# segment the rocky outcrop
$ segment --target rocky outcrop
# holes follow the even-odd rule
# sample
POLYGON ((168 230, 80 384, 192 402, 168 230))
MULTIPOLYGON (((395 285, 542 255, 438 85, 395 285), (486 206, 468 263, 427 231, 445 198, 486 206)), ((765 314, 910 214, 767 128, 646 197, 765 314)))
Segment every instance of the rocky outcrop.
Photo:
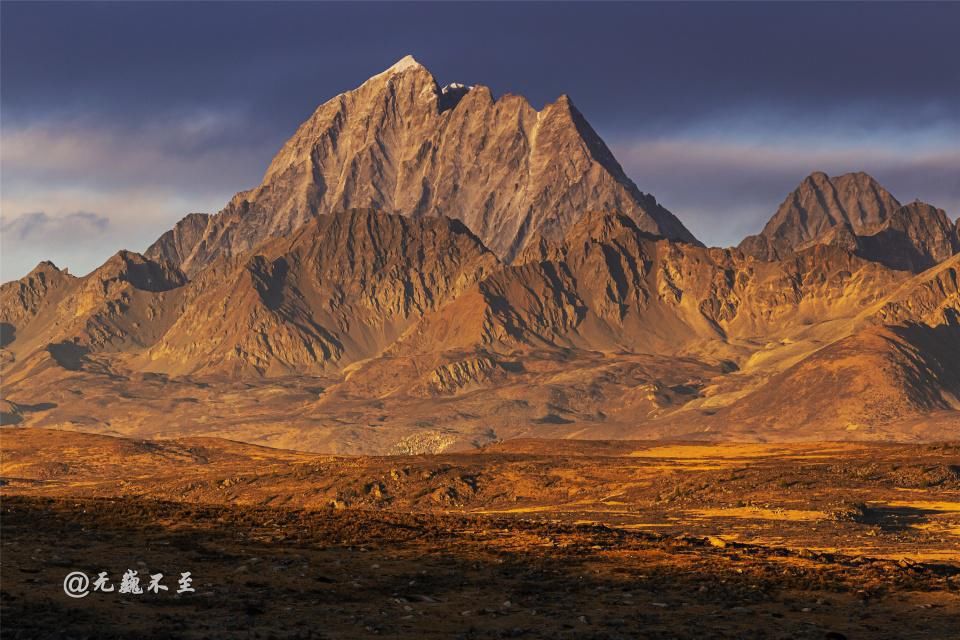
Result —
POLYGON ((475 388, 505 377, 501 365, 491 357, 479 356, 442 364, 432 370, 425 378, 419 390, 424 395, 451 395, 471 388, 475 388))
POLYGON ((884 305, 870 316, 870 321, 877 324, 900 324, 923 323, 929 326, 936 326, 944 324, 960 325, 960 255, 956 255, 940 264, 908 281, 892 293, 884 305))
POLYGON ((507 94, 496 100, 486 86, 461 87, 444 92, 425 68, 408 56, 387 70, 320 106, 275 156, 258 188, 240 193, 197 234, 200 220, 184 221, 155 244, 148 253, 178 259, 186 272, 195 273, 219 257, 239 255, 269 238, 289 234, 315 216, 360 207, 418 217, 446 216, 460 219, 497 255, 510 262, 535 234, 558 238, 587 210, 617 211, 632 218, 641 229, 660 236, 697 243, 687 229, 651 196, 640 192, 568 97, 563 96, 538 112, 522 97, 507 94))
POLYGON ((77 279, 66 271, 58 268, 52 262, 44 261, 37 265, 31 272, 21 279, 5 283, 0 288, 0 326, 2 326, 2 337, 0 347, 8 345, 14 341, 17 329, 22 329, 46 308, 55 304, 64 294, 75 286, 77 279))

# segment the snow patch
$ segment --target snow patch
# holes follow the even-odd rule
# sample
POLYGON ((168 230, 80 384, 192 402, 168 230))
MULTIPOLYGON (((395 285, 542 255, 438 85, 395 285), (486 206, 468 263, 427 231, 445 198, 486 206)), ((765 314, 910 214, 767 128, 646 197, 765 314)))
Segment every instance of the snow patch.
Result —
POLYGON ((440 90, 442 94, 466 92, 474 88, 472 85, 468 86, 461 83, 454 82, 446 85, 440 90))
POLYGON ((392 74, 401 72, 413 68, 423 66, 411 55, 407 55, 401 59, 385 71, 392 74))

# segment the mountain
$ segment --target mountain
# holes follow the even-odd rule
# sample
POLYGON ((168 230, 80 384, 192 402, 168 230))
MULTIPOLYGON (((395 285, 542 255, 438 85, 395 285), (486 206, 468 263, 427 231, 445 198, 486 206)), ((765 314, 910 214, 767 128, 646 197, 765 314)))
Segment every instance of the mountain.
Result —
POLYGON ((146 255, 154 259, 164 259, 176 264, 182 264, 201 240, 209 222, 210 215, 203 213, 192 213, 179 220, 172 229, 166 232, 147 250, 146 255))
POLYGON ((477 283, 439 313, 425 318, 401 344, 415 342, 421 351, 434 344, 456 349, 500 345, 508 350, 523 345, 671 355, 700 352, 735 357, 738 348, 732 343, 759 335, 784 335, 811 322, 855 315, 860 308, 881 298, 886 288, 900 280, 894 274, 842 251, 824 247, 814 248, 784 262, 758 263, 737 252, 671 242, 642 231, 629 217, 612 214, 585 216, 558 242, 540 242, 522 255, 522 263, 509 266, 477 283))
POLYGON ((760 234, 745 238, 738 247, 746 253, 764 260, 780 259, 814 244, 834 244, 895 269, 920 272, 944 260, 960 250, 959 231, 942 210, 920 202, 916 202, 903 206, 873 178, 863 172, 831 177, 819 172, 807 177, 785 200, 760 234))
POLYGON ((835 227, 847 225, 854 234, 861 235, 868 229, 886 221, 901 205, 893 196, 870 176, 862 172, 846 174, 832 178, 821 172, 815 172, 804 179, 796 189, 790 193, 758 236, 748 236, 739 247, 749 254, 765 259, 776 259, 805 244, 815 240, 835 227))
POLYGON ((440 85, 412 58, 322 105, 277 154, 259 187, 239 194, 219 214, 189 214, 142 254, 120 251, 91 273, 77 278, 46 261, 22 279, 0 286, 0 372, 4 378, 0 422, 141 437, 205 435, 302 450, 367 454, 435 452, 520 437, 796 440, 839 439, 909 440, 960 438, 960 232, 942 210, 919 202, 903 205, 866 174, 811 175, 789 196, 763 231, 736 248, 704 248, 651 197, 640 193, 566 96, 538 111, 516 95, 495 99, 484 86, 440 85))
POLYGON ((930 268, 960 251, 960 243, 957 235, 958 231, 942 209, 917 201, 902 207, 893 212, 888 219, 873 229, 872 234, 860 236, 858 253, 868 259, 883 263, 891 268, 919 272, 930 268))
POLYGON ((495 100, 488 87, 455 85, 441 88, 427 69, 408 56, 353 90, 342 93, 320 106, 275 156, 258 188, 236 194, 224 210, 208 219, 187 218, 148 249, 146 256, 174 259, 187 273, 194 274, 218 257, 232 256, 255 247, 267 238, 286 235, 317 215, 361 207, 416 217, 448 216, 462 220, 500 258, 511 262, 535 234, 558 237, 587 210, 611 210, 630 216, 646 232, 692 243, 698 243, 680 221, 627 178, 611 152, 566 95, 537 112, 524 98, 507 94, 495 100))
POLYGON ((500 262, 462 222, 444 217, 413 218, 369 210, 317 216, 287 236, 269 239, 249 252, 216 260, 190 280, 169 263, 122 251, 89 276, 74 279, 45 264, 23 281, 4 285, 6 321, 14 328, 4 367, 5 422, 146 436, 204 433, 275 446, 339 452, 433 451, 514 437, 817 439, 823 437, 908 439, 936 432, 909 426, 938 412, 955 417, 953 354, 958 303, 958 255, 917 276, 861 258, 840 246, 815 244, 778 261, 760 261, 735 249, 706 248, 661 238, 644 231, 627 215, 585 212, 560 240, 537 235, 511 265, 500 262), (863 380, 872 380, 876 402, 860 402, 863 380))
MULTIPOLYGON (((771 381, 732 405, 721 414, 725 424, 731 426, 731 435, 748 433, 769 440, 801 440, 827 438, 834 440, 889 437, 885 429, 892 423, 911 420, 938 410, 960 410, 960 325, 941 325, 936 328, 913 325, 868 328, 829 345, 774 377, 771 381)), ((899 437, 910 436, 910 431, 900 431, 899 437)), ((960 425, 960 418, 954 416, 955 424, 960 425)))
POLYGON ((2 338, 0 338, 0 347, 5 347, 17 338, 16 328, 24 327, 47 307, 54 303, 75 284, 76 278, 47 260, 38 264, 29 274, 18 280, 5 283, 0 287, 0 324, 2 328, 2 338))

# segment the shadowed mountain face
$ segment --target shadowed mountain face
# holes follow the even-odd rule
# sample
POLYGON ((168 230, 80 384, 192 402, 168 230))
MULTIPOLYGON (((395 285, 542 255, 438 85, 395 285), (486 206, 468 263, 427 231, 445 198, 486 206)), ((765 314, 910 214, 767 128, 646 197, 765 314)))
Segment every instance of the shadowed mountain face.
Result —
POLYGON ((822 173, 814 173, 806 178, 787 198, 759 235, 746 237, 739 247, 746 253, 765 260, 778 260, 814 244, 834 244, 895 269, 918 272, 937 264, 960 250, 959 231, 942 210, 917 201, 904 207, 870 176, 864 173, 847 174, 832 178, 822 173))
POLYGON ((445 218, 417 220, 366 210, 353 210, 332 216, 318 216, 287 237, 272 240, 250 254, 212 266, 190 285, 189 301, 173 328, 146 354, 145 369, 167 373, 226 372, 237 376, 246 373, 304 373, 343 366, 358 359, 373 357, 396 340, 411 323, 433 310, 497 267, 498 261, 462 223, 445 218))
POLYGON ((146 251, 148 256, 175 259, 187 273, 195 273, 218 257, 235 255, 252 248, 268 238, 288 234, 315 216, 361 206, 416 217, 446 216, 461 219, 498 256, 510 262, 535 233, 558 237, 587 210, 618 211, 633 218, 642 229, 662 236, 695 243, 693 235, 651 196, 641 193, 627 177, 607 147, 565 95, 538 113, 524 98, 508 94, 496 100, 484 86, 440 88, 429 71, 409 57, 354 89, 339 95, 319 107, 277 154, 258 188, 237 194, 222 212, 210 218, 200 233, 201 219, 186 219, 146 251))
POLYGON ((149 437, 203 434, 303 450, 358 453, 434 452, 516 437, 671 438, 778 440, 860 439, 933 440, 960 437, 960 232, 942 210, 917 202, 903 206, 866 174, 811 175, 790 195, 762 232, 733 249, 704 248, 667 212, 630 183, 607 148, 565 96, 537 113, 520 97, 493 99, 486 87, 439 86, 410 58, 321 106, 275 157, 259 188, 238 194, 218 215, 190 214, 141 255, 122 251, 81 279, 42 262, 29 276, 0 288, 0 372, 3 376, 2 422, 149 437))
POLYGON ((953 225, 943 210, 921 202, 913 202, 894 211, 886 221, 875 228, 874 233, 858 237, 858 253, 868 259, 880 262, 892 268, 919 272, 934 266, 960 251, 957 235, 958 228, 953 225))

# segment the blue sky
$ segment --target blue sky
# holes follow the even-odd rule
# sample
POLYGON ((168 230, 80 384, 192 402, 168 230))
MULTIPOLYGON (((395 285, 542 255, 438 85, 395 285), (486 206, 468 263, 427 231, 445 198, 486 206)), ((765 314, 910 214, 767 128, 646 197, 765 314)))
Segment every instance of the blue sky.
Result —
POLYGON ((604 138, 640 189, 654 194, 708 244, 729 245, 758 230, 792 188, 814 169, 835 173, 866 170, 904 201, 920 198, 960 216, 960 4, 614 3, 381 4, 377 3, 1 3, 0 52, 2 280, 19 277, 44 258, 84 274, 120 248, 141 250, 188 211, 218 211, 235 192, 257 185, 273 153, 318 104, 387 67, 410 52, 442 83, 457 81, 524 95, 537 107, 566 92, 604 138))

